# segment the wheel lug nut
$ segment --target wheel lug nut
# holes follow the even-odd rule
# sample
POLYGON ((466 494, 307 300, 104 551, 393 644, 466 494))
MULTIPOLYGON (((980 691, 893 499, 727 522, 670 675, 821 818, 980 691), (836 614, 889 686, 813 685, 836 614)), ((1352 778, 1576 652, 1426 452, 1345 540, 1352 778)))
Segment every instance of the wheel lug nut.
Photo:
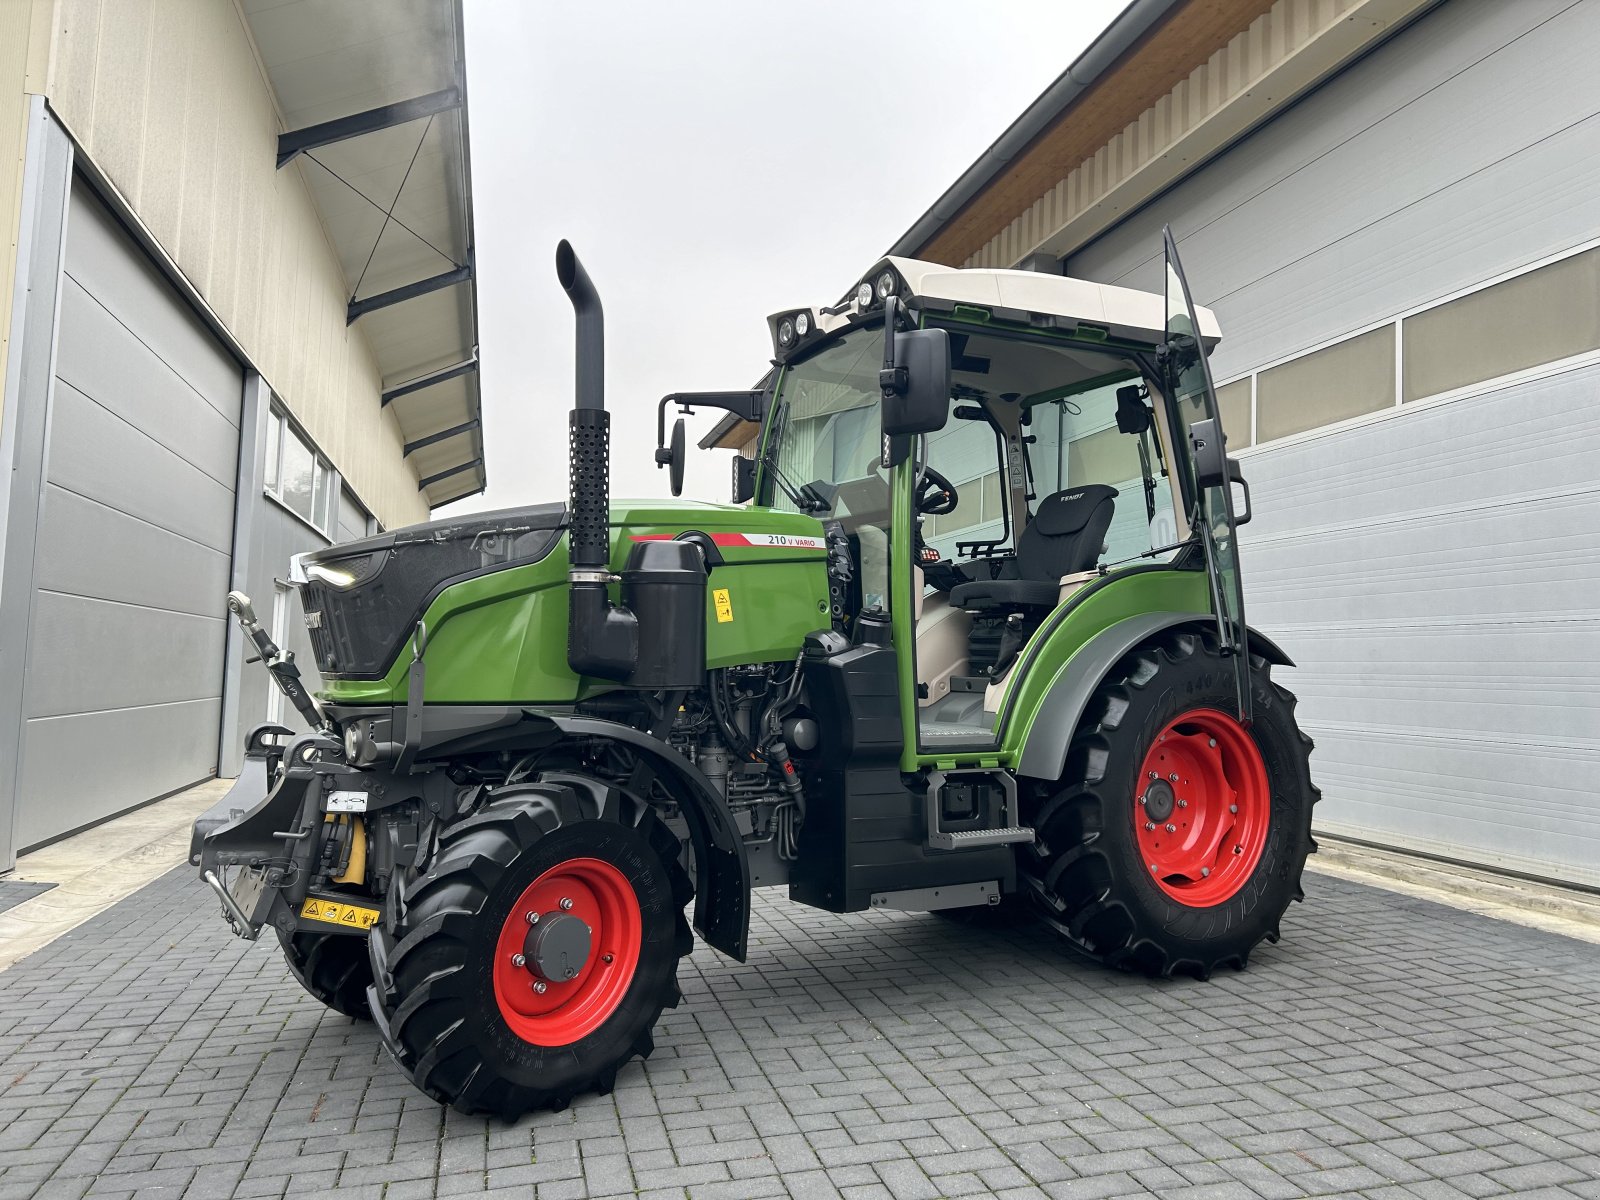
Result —
POLYGON ((1210 871, 1210 867, 1202 867, 1201 873, 1203 878, 1209 877, 1210 871))
POLYGON ((1213 738, 1208 740, 1208 748, 1215 748, 1217 744, 1216 740, 1213 738))
POLYGON ((1148 774, 1149 779, 1154 780, 1158 779, 1159 777, 1158 773, 1154 771, 1150 771, 1148 774))
POLYGON ((1177 801, 1177 807, 1181 809, 1189 807, 1186 800, 1181 800, 1181 799, 1177 801))
POLYGON ((526 966, 526 958, 524 954, 520 953, 515 953, 511 958, 512 967, 521 968, 526 966))
POLYGON ((559 907, 564 911, 570 911, 573 907, 573 901, 569 898, 562 898, 559 903, 559 907))
POLYGON ((1237 814, 1238 810, 1237 804, 1231 804, 1229 807, 1230 814, 1237 814))
POLYGON ((533 985, 533 990, 538 994, 544 994, 547 990, 547 985, 543 980, 537 981, 533 985))
POLYGON ((536 911, 530 910, 525 915, 527 923, 531 926, 539 924, 540 916, 536 911))
POLYGON ((609 964, 614 961, 614 956, 609 953, 602 955, 602 963, 609 964))
POLYGON ((1146 831, 1154 831, 1156 828, 1155 824, 1151 822, 1146 822, 1144 826, 1146 831))
POLYGON ((1172 824, 1166 824, 1166 830, 1169 834, 1176 832, 1176 827, 1172 824))
POLYGON ((1169 774, 1169 780, 1174 783, 1178 782, 1179 776, 1175 773, 1169 774))

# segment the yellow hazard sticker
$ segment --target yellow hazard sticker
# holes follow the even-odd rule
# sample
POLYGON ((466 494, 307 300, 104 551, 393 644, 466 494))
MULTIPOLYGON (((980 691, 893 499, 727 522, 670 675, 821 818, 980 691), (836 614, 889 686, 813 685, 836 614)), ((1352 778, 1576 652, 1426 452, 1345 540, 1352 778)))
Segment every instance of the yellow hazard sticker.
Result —
POLYGON ((380 915, 377 909, 308 896, 299 915, 304 918, 367 931, 376 923, 380 915))
POLYGON ((731 623, 734 619, 730 590, 726 588, 713 589, 712 593, 717 623, 731 623))

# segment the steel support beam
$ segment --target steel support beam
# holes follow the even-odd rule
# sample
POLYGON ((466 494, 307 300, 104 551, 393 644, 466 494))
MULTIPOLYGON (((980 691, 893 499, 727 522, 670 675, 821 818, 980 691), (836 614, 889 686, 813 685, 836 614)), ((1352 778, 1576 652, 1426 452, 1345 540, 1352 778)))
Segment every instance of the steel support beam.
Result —
POLYGON ((416 450, 438 443, 479 428, 481 424, 481 419, 473 419, 464 423, 406 443, 403 449, 403 456, 408 456, 416 450))
POLYGON ((484 460, 480 456, 463 463, 419 480, 419 492, 425 490, 435 483, 472 469, 481 465, 484 460))
POLYGON ((441 91, 395 103, 281 134, 278 140, 277 165, 280 169, 306 151, 461 107, 462 100, 459 88, 452 86, 441 91))
POLYGON ((436 503, 430 503, 429 508, 430 512, 446 505, 451 504, 463 499, 481 494, 486 490, 486 486, 480 486, 471 490, 452 497, 447 500, 436 503))
POLYGON ((475 357, 459 363, 397 385, 383 392, 380 401, 381 406, 386 406, 393 400, 433 386, 477 371, 479 362, 475 357))
POLYGON ((398 287, 390 291, 350 300, 347 311, 347 326, 367 313, 425 295, 435 291, 469 281, 473 278, 473 269, 470 264, 457 267, 447 272, 398 287))

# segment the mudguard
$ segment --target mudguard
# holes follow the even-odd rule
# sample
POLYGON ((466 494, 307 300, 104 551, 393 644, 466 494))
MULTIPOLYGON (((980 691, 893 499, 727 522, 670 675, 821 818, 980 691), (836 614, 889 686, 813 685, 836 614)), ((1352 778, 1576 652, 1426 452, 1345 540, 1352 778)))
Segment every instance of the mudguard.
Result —
MULTIPOLYGON (((1215 628, 1215 617, 1191 612, 1149 612, 1113 624, 1088 641, 1068 661, 1060 684, 1048 692, 1025 739, 1015 769, 1018 774, 1046 780, 1058 779, 1063 771, 1066 755, 1086 705, 1111 667, 1130 650, 1162 632, 1190 624, 1198 629, 1215 628)), ((1248 632, 1250 650, 1276 665, 1293 666, 1292 660, 1271 640, 1251 627, 1248 632)))
POLYGON ((524 710, 526 716, 549 721, 567 736, 601 737, 626 744, 650 763, 677 798, 689 829, 697 873, 694 926, 708 945, 741 962, 746 961, 751 893, 751 877, 745 847, 725 802, 700 770, 664 743, 632 727, 598 718, 524 710))
MULTIPOLYGON (((431 706, 424 710, 423 759, 466 748, 483 749, 499 744, 553 743, 567 737, 603 738, 626 745, 648 764, 678 803, 688 826, 697 875, 694 926, 708 945, 741 962, 747 956, 751 879, 744 843, 722 796, 698 768, 664 743, 639 730, 603 719, 532 708, 431 706)), ((265 754, 246 758, 245 771, 224 799, 194 825, 190 859, 204 871, 286 856, 281 832, 312 822, 316 811, 305 795, 314 772, 290 767, 269 792, 270 762, 265 754)), ((296 878, 309 877, 310 839, 293 844, 291 852, 307 858, 296 878)), ((300 744, 319 740, 308 734, 287 751, 292 764, 300 744)), ((304 881, 290 900, 304 900, 304 881)), ((251 915, 256 925, 266 915, 264 909, 251 915)), ((338 743, 326 742, 329 749, 339 751, 338 743)))

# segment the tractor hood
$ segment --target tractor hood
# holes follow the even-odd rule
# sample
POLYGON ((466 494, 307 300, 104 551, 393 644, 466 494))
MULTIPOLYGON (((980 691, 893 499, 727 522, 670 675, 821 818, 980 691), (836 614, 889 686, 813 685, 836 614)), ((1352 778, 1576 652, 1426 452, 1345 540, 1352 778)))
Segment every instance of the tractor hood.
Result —
MULTIPOLYGON (((569 510, 563 504, 545 504, 468 514, 410 526, 296 556, 291 565, 290 580, 298 585, 318 668, 326 678, 375 679, 384 676, 406 648, 418 623, 447 589, 499 571, 542 564, 550 570, 552 587, 564 581, 569 510)), ((800 514, 683 500, 619 500, 610 504, 610 568, 620 572, 634 543, 689 535, 706 547, 707 562, 733 564, 824 560, 825 546, 820 521, 800 514)))

